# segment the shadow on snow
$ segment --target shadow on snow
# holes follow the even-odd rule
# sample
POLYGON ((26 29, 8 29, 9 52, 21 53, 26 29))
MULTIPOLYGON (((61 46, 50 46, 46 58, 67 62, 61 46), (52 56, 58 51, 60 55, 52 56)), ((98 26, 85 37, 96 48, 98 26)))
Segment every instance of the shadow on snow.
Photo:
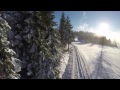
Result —
POLYGON ((103 66, 103 61, 104 61, 104 58, 103 58, 105 54, 105 51, 102 50, 98 53, 98 58, 96 59, 98 61, 94 63, 96 65, 94 67, 96 68, 94 70, 90 75, 92 77, 92 79, 110 79, 110 74, 109 73, 113 73, 111 69, 103 66), (108 72, 110 72, 108 73, 108 72))

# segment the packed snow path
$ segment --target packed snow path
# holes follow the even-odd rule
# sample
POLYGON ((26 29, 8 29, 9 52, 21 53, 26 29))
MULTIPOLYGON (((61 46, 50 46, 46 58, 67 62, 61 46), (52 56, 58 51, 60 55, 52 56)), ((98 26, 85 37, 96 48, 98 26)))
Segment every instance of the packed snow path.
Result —
POLYGON ((63 79, 90 79, 90 77, 89 73, 88 68, 84 59, 85 59, 83 55, 77 50, 76 45, 75 47, 72 43, 72 50, 71 50, 69 59, 68 64, 66 68, 65 73, 63 75, 63 79))
POLYGON ((73 44, 72 42, 72 46, 71 51, 69 56, 68 65, 66 67, 64 74, 62 76, 63 79, 120 79, 120 59, 119 57, 120 53, 120 49, 118 48, 110 47, 106 46, 105 45, 103 50, 100 45, 87 44, 78 42, 79 43, 74 42, 73 44))
POLYGON ((88 68, 86 64, 84 56, 83 57, 82 53, 79 52, 76 46, 72 45, 73 47, 73 55, 72 68, 73 69, 72 72, 72 79, 90 79, 88 68))

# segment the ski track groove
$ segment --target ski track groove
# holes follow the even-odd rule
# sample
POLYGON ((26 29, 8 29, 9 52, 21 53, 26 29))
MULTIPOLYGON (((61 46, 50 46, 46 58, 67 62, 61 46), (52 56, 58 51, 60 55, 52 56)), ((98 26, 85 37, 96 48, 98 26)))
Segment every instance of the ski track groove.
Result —
POLYGON ((72 77, 75 77, 75 74, 76 72, 78 72, 77 77, 78 79, 90 79, 90 77, 87 70, 88 70, 88 68, 86 68, 85 59, 83 59, 83 55, 81 55, 81 53, 79 53, 79 51, 77 50, 77 47, 73 45, 72 45, 74 49, 73 49, 74 54, 73 57, 76 57, 73 59, 73 64, 72 65, 75 65, 74 63, 75 63, 75 60, 77 64, 76 64, 76 67, 77 69, 75 69, 75 66, 73 66, 72 70, 74 70, 73 72, 75 73, 72 73, 72 77), (76 71, 77 70, 77 71, 76 71), (75 72, 74 71, 75 71, 75 72))

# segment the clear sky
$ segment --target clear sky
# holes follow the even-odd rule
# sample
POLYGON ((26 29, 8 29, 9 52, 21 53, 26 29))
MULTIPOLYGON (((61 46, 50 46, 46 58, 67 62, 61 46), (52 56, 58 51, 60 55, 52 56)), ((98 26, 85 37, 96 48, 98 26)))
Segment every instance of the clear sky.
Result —
MULTIPOLYGON (((80 23, 81 18, 83 14, 82 12, 78 11, 64 11, 64 12, 67 17, 67 14, 70 18, 72 25, 73 23, 74 28, 78 26, 80 23)), ((61 17, 61 15, 63 11, 55 11, 55 21, 58 22, 58 25, 61 17)))
MULTIPOLYGON (((120 38, 119 36, 120 36, 120 11, 65 11, 64 12, 67 17, 67 14, 70 18, 72 24, 74 28, 73 29, 73 30, 78 31, 89 31, 97 33, 99 32, 101 33, 105 31, 105 33, 104 34, 109 37, 111 38, 112 37, 117 38, 119 37, 119 40, 120 38), (100 24, 102 24, 102 25, 100 29, 103 29, 100 31, 99 29, 98 31, 100 24), (109 29, 107 30, 104 29, 107 28, 109 27, 109 29), (112 35, 114 32, 114 36, 112 35), (106 24, 103 24, 104 23, 106 24), (119 35, 118 34, 119 32, 119 35)), ((55 18, 54 20, 59 23, 61 16, 61 14, 63 11, 55 11, 55 18)))

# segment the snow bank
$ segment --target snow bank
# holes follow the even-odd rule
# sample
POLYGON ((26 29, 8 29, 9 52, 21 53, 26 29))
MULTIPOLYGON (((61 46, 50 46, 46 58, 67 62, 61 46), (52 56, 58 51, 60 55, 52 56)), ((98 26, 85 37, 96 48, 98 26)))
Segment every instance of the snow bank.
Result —
POLYGON ((69 57, 69 53, 67 52, 63 54, 61 59, 60 60, 60 66, 58 68, 59 72, 60 70, 59 78, 62 78, 62 76, 65 71, 66 67, 68 63, 69 57))

